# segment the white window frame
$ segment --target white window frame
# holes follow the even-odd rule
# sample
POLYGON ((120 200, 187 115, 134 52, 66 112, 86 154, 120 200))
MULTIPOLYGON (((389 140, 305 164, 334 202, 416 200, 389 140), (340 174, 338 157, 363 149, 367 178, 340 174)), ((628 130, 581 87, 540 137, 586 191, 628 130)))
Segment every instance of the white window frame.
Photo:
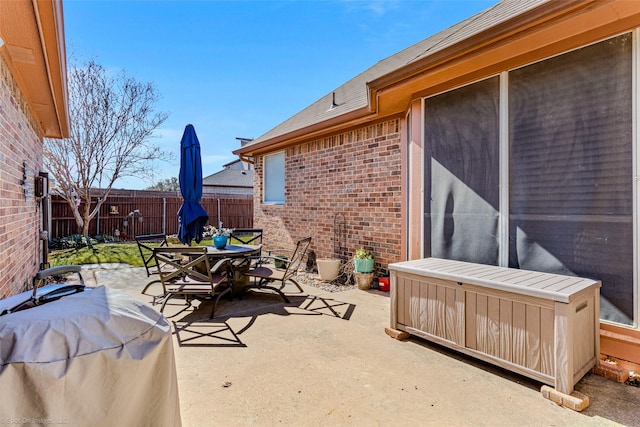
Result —
POLYGON ((264 204, 285 204, 285 151, 281 151, 263 156, 263 171, 262 175, 263 185, 263 196, 262 200, 264 204))

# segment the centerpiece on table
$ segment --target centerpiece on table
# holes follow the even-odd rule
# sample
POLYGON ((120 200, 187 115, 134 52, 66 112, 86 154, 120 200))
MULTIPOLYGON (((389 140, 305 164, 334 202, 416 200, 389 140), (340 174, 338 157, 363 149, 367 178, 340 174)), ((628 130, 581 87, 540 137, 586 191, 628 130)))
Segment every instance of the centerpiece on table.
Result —
POLYGON ((223 249, 226 247, 228 240, 230 236, 233 231, 233 229, 223 227, 221 221, 218 227, 211 227, 209 232, 212 237, 214 245, 217 249, 223 249))

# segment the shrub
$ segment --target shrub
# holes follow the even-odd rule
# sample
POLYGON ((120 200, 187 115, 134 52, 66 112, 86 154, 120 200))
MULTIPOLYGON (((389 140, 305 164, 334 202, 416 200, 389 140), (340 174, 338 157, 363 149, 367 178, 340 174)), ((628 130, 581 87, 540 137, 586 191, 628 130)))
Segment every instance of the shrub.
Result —
POLYGON ((86 238, 79 234, 73 235, 57 239, 52 239, 49 243, 49 248, 53 250, 64 249, 73 249, 77 250, 84 247, 88 247, 89 249, 93 249, 93 245, 97 243, 97 240, 90 238, 86 238))

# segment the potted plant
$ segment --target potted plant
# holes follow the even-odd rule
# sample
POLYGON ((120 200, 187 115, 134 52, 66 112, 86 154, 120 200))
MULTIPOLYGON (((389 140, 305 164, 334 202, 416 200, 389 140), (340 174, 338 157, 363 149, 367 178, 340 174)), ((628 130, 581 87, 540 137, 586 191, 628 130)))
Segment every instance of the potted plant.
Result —
POLYGON ((214 246, 218 249, 222 249, 226 246, 228 239, 231 234, 233 230, 231 229, 222 227, 222 222, 220 222, 218 227, 211 227, 207 234, 211 235, 213 239, 214 246))
POLYGON ((369 273, 373 272, 374 264, 374 258, 372 253, 368 250, 362 247, 355 251, 354 258, 354 268, 355 272, 360 273, 369 273))

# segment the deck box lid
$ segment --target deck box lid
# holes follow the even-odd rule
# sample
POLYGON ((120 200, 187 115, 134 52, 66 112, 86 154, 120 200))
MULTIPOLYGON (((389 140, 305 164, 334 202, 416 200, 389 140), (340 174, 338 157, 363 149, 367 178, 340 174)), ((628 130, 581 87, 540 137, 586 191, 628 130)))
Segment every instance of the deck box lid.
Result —
POLYGON ((425 258, 416 260, 389 264, 389 270, 409 273, 482 286, 488 288, 521 294, 566 303, 572 302, 574 296, 588 289, 601 287, 601 282, 597 280, 579 277, 488 265, 436 258, 425 258))

